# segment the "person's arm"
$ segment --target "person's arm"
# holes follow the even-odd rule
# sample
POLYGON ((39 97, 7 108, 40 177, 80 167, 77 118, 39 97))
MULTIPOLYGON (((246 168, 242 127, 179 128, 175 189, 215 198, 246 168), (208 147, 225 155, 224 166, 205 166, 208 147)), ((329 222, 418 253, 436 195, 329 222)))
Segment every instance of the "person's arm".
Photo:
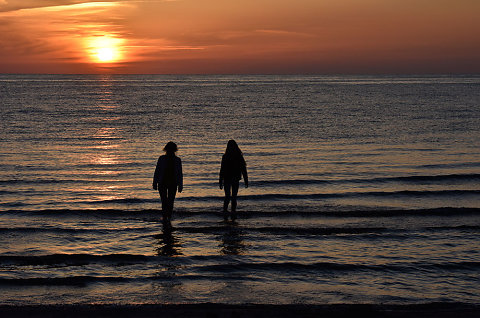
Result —
POLYGON ((160 166, 160 157, 157 162, 157 163, 153 178, 153 182, 152 186, 154 190, 157 190, 158 188, 158 182, 160 166))
POLYGON ((246 166, 244 166, 242 171, 245 187, 246 188, 248 188, 249 184, 248 179, 248 175, 247 171, 246 166))
POLYGON ((179 169, 178 191, 180 194, 183 190, 183 175, 181 159, 179 158, 178 157, 179 165, 178 169, 179 169))
POLYGON ((248 175, 247 171, 246 164, 245 160, 243 158, 242 173, 243 177, 245 186, 245 188, 248 188, 249 184, 248 179, 248 175))
POLYGON ((223 189, 224 170, 224 157, 222 156, 221 166, 219 176, 219 188, 222 189, 223 189))

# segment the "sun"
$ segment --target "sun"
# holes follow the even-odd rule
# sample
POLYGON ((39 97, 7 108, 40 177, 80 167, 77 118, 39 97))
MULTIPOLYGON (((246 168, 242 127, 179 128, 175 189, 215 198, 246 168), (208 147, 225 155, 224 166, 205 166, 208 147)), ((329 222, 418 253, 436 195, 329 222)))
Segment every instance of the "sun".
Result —
POLYGON ((87 39, 86 44, 89 57, 90 55, 90 60, 95 63, 114 63, 118 62, 122 60, 122 46, 123 40, 118 38, 107 36, 98 36, 87 39))
POLYGON ((115 52, 113 48, 108 47, 98 48, 97 57, 98 61, 107 63, 110 62, 114 61, 115 52))

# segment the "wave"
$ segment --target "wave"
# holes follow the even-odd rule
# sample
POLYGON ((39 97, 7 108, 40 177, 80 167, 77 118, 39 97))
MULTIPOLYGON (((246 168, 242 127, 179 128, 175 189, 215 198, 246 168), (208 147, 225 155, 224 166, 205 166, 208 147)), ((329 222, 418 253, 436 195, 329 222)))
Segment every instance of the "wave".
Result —
POLYGON ((115 232, 133 232, 142 231, 144 232, 152 230, 151 228, 141 228, 137 227, 129 228, 122 227, 118 228, 81 228, 47 227, 0 227, 0 233, 20 233, 24 234, 33 233, 54 233, 61 234, 59 233, 68 234, 93 233, 94 234, 105 234, 115 232))
POLYGON ((308 185, 337 184, 360 183, 370 184, 389 183, 421 183, 440 182, 463 181, 480 181, 480 174, 472 173, 470 174, 456 174, 434 175, 418 175, 408 176, 388 177, 366 178, 340 179, 328 179, 324 180, 314 179, 302 179, 280 180, 265 180, 253 181, 251 182, 252 186, 264 186, 287 185, 308 185))
MULTIPOLYGON (((0 180, 0 185, 17 185, 40 184, 98 184, 113 183, 128 182, 125 180, 117 180, 119 179, 111 180, 100 180, 78 179, 11 179, 7 180, 0 180)), ((19 192, 14 192, 17 193, 19 192)))
POLYGON ((415 166, 419 168, 436 169, 442 169, 449 168, 447 169, 458 168, 467 168, 465 167, 475 168, 480 167, 480 162, 461 162, 461 163, 433 164, 417 165, 419 166, 415 166))
MULTIPOLYGON (((240 225, 228 225, 230 224, 219 225, 215 224, 210 226, 176 226, 173 230, 177 233, 228 235, 234 234, 238 235, 253 234, 261 234, 283 236, 343 236, 355 236, 360 235, 364 238, 387 237, 403 237, 406 235, 412 235, 413 230, 417 236, 424 232, 439 232, 443 231, 464 232, 476 233, 480 231, 480 226, 474 225, 466 225, 430 227, 420 227, 411 229, 401 228, 375 227, 325 227, 321 228, 317 227, 280 227, 274 226, 268 227, 244 227, 240 225)), ((123 233, 127 231, 135 233, 140 233, 149 236, 150 233, 158 231, 158 227, 152 226, 153 227, 133 228, 123 228, 125 227, 105 229, 101 228, 97 229, 93 228, 56 228, 20 227, 0 228, 0 234, 5 233, 18 233, 22 234, 39 233, 70 234, 80 234, 87 233, 97 235, 119 232, 123 233)), ((83 261, 85 256, 74 256, 68 260, 79 260, 83 261)), ((161 238, 163 234, 155 234, 154 238, 161 238)), ((58 254, 56 258, 65 259, 65 255, 60 256, 58 254)), ((109 256, 102 259, 114 259, 114 256, 109 256)), ((55 259, 55 256, 48 256, 48 260, 55 259)))
MULTIPOLYGON (((158 276, 134 277, 135 278, 116 276, 82 276, 60 277, 45 277, 23 278, 0 278, 0 286, 66 286, 85 287, 90 284, 99 283, 123 283, 135 281, 136 282, 141 281, 145 282, 158 281, 167 281, 171 282, 173 279, 177 280, 181 279, 186 280, 195 280, 224 281, 225 277, 219 277, 208 275, 200 275, 190 274, 186 276, 178 276, 173 277, 168 275, 162 276, 156 275, 158 276)), ((228 280, 245 280, 241 277, 237 278, 233 277, 229 277, 228 280)))
POLYGON ((472 232, 480 231, 480 225, 459 225, 455 226, 447 226, 431 227, 427 227, 423 228, 426 230, 437 231, 444 231, 442 230, 449 231, 453 230, 457 231, 461 231, 472 232))
POLYGON ((0 264, 10 264, 20 266, 37 266, 44 265, 49 266, 63 264, 61 265, 77 266, 86 265, 92 263, 103 263, 126 264, 132 264, 148 262, 160 258, 155 256, 151 256, 128 254, 112 254, 104 255, 82 254, 48 254, 50 255, 30 256, 6 255, 0 255, 0 264))
POLYGON ((439 190, 429 191, 404 190, 400 191, 376 191, 356 192, 334 193, 297 194, 275 194, 253 195, 241 196, 247 200, 262 200, 285 199, 317 199, 338 198, 361 197, 417 197, 442 196, 449 195, 472 195, 480 194, 480 190, 439 190))
POLYGON ((306 228, 298 227, 300 228, 272 227, 251 227, 247 228, 237 227, 233 228, 228 226, 210 226, 208 227, 178 227, 174 230, 190 233, 207 233, 212 234, 229 233, 233 231, 239 232, 249 232, 277 235, 325 235, 358 234, 378 234, 394 230, 386 228, 378 227, 345 228, 332 227, 330 228, 306 228))
POLYGON ((432 272, 437 274, 441 271, 450 273, 456 271, 477 273, 480 268, 480 262, 463 262, 428 263, 418 262, 407 262, 380 264, 355 264, 324 262, 309 263, 285 262, 264 262, 260 263, 246 262, 240 262, 228 264, 195 265, 191 266, 191 272, 185 275, 179 274, 173 276, 169 275, 143 276, 132 277, 114 276, 94 276, 46 277, 14 278, 0 278, 0 285, 7 286, 55 286, 62 285, 82 287, 92 283, 121 283, 135 281, 157 281, 161 280, 165 281, 178 280, 219 280, 223 281, 233 279, 245 280, 244 277, 229 276, 233 273, 244 272, 255 272, 257 277, 260 272, 275 274, 279 273, 290 276, 295 275, 303 276, 306 273, 314 273, 317 275, 327 275, 347 273, 364 272, 385 273, 391 274, 400 273, 408 273, 421 271, 424 273, 432 272), (223 275, 229 273, 228 279, 223 275))
POLYGON ((107 282, 113 283, 114 282, 125 282, 130 280, 122 277, 106 277, 84 276, 74 276, 72 277, 60 277, 38 278, 13 278, 9 279, 5 278, 0 278, 0 285, 7 286, 72 286, 83 287, 90 283, 107 282))
POLYGON ((380 235, 384 238, 387 234, 400 235, 398 234, 411 235, 412 231, 416 232, 423 231, 434 232, 445 231, 480 232, 480 226, 472 225, 460 225, 458 226, 424 227, 415 228, 411 229, 401 228, 375 227, 323 227, 325 228, 311 227, 249 227, 214 226, 202 227, 176 227, 175 230, 179 232, 183 232, 199 234, 229 234, 233 233, 240 234, 254 233, 274 235, 295 236, 324 236, 347 235, 366 235, 364 234, 380 235))
POLYGON ((134 168, 147 167, 145 168, 151 167, 150 165, 146 163, 136 162, 114 162, 110 163, 92 164, 88 164, 76 165, 75 168, 86 169, 91 169, 100 168, 104 169, 105 167, 112 168, 134 168))
POLYGON ((473 173, 471 174, 458 174, 436 175, 429 175, 407 176, 400 177, 384 178, 378 178, 378 180, 392 181, 421 182, 427 182, 436 181, 434 182, 443 181, 463 181, 467 180, 476 181, 480 180, 480 174, 473 173))
POLYGON ((118 198, 116 199, 112 199, 96 201, 90 201, 82 202, 80 203, 91 204, 132 204, 153 203, 158 203, 159 199, 151 199, 131 198, 118 198))
POLYGON ((8 195, 15 194, 15 195, 19 193, 16 191, 0 190, 0 195, 8 195))
MULTIPOLYGON (((238 196, 241 200, 262 201, 285 200, 299 200, 303 199, 307 200, 316 199, 344 198, 375 197, 433 197, 431 196, 437 197, 469 195, 476 195, 480 194, 480 190, 473 189, 471 190, 413 190, 389 191, 366 191, 360 192, 328 193, 296 194, 289 194, 281 193, 275 194, 243 195, 238 196)), ((187 196, 178 198, 179 201, 219 201, 223 200, 223 196, 215 196, 189 197, 187 196)), ((105 201, 105 203, 124 203, 138 202, 133 200, 139 200, 138 203, 155 202, 158 200, 125 199, 118 199, 105 201)))
MULTIPOLYGON (((237 196, 242 200, 261 201, 288 200, 299 200, 303 199, 307 200, 316 199, 342 198, 361 197, 426 197, 439 196, 443 197, 448 196, 475 195, 480 194, 480 190, 472 189, 470 190, 412 190, 390 191, 373 191, 355 192, 333 193, 292 194, 279 193, 277 194, 272 193, 253 195, 241 195, 237 196)), ((81 202, 79 203, 92 204, 132 204, 153 203, 157 203, 159 199, 129 198, 120 198, 97 201, 91 201, 81 202)), ((178 201, 195 201, 200 202, 223 201, 223 196, 183 196, 175 199, 178 201)))
POLYGON ((0 206, 10 208, 18 208, 25 207, 33 205, 28 203, 22 202, 2 202, 1 204, 0 202, 0 206))
MULTIPOLYGON (((302 217, 337 217, 341 218, 352 217, 373 217, 424 216, 449 216, 472 215, 480 215, 480 208, 460 207, 445 207, 426 209, 366 209, 344 210, 324 211, 321 207, 315 210, 294 209, 282 211, 262 210, 251 210, 239 211, 239 217, 253 218, 258 217, 293 217, 297 216, 302 217)), ((2 211, 2 214, 24 214, 48 216, 76 216, 82 218, 94 217, 97 218, 124 218, 122 217, 159 218, 162 210, 156 209, 51 209, 33 210, 17 209, 2 211)), ((180 208, 175 210, 174 214, 179 217, 188 217, 205 215, 216 216, 221 216, 222 212, 212 208, 198 209, 184 209, 180 208)))
MULTIPOLYGON (((460 182, 473 182, 480 181, 480 174, 471 173, 469 174, 456 174, 434 175, 415 175, 409 176, 387 177, 365 178, 337 179, 312 179, 308 178, 302 179, 267 180, 250 180, 250 186, 255 187, 291 186, 310 185, 323 185, 346 184, 364 184, 371 185, 387 183, 416 184, 430 183, 434 182, 437 183, 457 181, 460 182)), ((197 183, 196 186, 213 187, 217 187, 217 182, 203 182, 201 183, 197 183)), ((315 175, 315 177, 320 177, 323 175, 315 175)))
MULTIPOLYGON (((456 174, 434 175, 425 175, 390 177, 366 178, 340 179, 297 179, 275 180, 253 180, 250 182, 252 186, 261 187, 299 185, 314 185, 337 184, 347 184, 351 183, 362 184, 396 183, 423 183, 440 182, 463 181, 480 181, 480 174, 474 173, 468 174, 456 174)), ((0 180, 0 185, 31 184, 97 184, 127 182, 129 180, 102 180, 80 179, 47 179, 14 179, 0 180)), ((197 183, 197 185, 217 187, 217 183, 213 182, 197 183)))
POLYGON ((354 271, 395 272, 415 272, 419 270, 426 271, 438 272, 439 270, 452 271, 460 270, 465 271, 472 271, 477 272, 480 268, 480 262, 460 262, 432 263, 413 262, 393 263, 377 265, 359 264, 348 264, 325 262, 319 262, 311 264, 306 264, 291 262, 277 262, 273 263, 269 262, 260 263, 242 262, 234 264, 218 264, 195 267, 198 272, 208 272, 229 273, 241 271, 278 271, 282 272, 287 271, 300 274, 305 271, 309 272, 354 271))

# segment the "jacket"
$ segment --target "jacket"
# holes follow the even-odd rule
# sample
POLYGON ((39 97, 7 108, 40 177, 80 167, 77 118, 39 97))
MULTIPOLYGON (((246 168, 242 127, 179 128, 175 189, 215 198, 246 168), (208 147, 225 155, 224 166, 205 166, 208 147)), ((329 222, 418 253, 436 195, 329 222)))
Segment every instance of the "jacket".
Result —
MULTIPOLYGON (((153 185, 161 186, 162 184, 165 173, 167 167, 168 155, 161 155, 158 160, 153 178, 153 185)), ((183 176, 181 159, 177 156, 173 156, 174 162, 174 172, 176 184, 179 188, 179 189, 183 189, 183 176)))

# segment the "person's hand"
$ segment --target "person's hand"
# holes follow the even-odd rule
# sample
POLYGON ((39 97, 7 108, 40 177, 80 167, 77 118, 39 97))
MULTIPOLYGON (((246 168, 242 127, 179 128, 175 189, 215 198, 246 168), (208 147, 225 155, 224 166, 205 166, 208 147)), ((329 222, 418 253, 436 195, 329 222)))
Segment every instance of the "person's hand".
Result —
POLYGON ((219 188, 222 189, 223 189, 223 183, 221 182, 219 182, 219 188))
POLYGON ((178 188, 178 192, 181 193, 182 193, 183 189, 183 186, 179 186, 178 188))
POLYGON ((157 184, 155 183, 153 183, 153 189, 156 190, 157 190, 157 184))
POLYGON ((248 181, 246 181, 245 184, 245 188, 248 188, 249 186, 248 181))

